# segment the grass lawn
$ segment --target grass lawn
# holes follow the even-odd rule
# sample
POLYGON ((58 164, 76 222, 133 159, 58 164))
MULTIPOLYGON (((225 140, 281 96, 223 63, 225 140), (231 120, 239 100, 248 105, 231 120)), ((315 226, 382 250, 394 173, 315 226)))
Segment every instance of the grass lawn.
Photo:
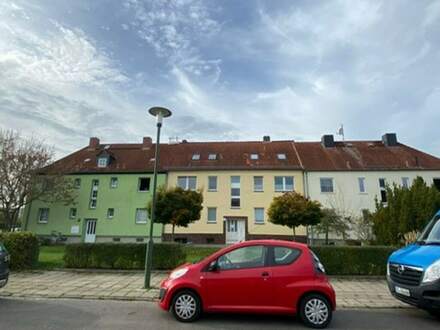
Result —
POLYGON ((64 268, 64 263, 63 259, 65 247, 61 245, 62 246, 41 246, 39 256, 38 268, 43 269, 64 268))

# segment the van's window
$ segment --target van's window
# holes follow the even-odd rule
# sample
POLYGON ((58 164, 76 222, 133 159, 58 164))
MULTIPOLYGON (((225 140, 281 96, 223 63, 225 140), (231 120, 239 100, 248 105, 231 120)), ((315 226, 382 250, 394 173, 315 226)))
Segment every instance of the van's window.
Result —
POLYGON ((427 244, 434 243, 440 243, 440 216, 436 216, 427 226, 420 238, 419 241, 420 242, 427 244))
POLYGON ((5 250, 5 249, 1 243, 0 244, 0 252, 4 252, 5 250))

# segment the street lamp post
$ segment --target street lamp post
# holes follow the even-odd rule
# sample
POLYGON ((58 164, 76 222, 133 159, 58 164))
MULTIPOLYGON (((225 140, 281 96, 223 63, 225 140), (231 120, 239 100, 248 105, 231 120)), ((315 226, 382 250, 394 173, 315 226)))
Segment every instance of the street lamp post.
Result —
POLYGON ((145 262, 145 269, 144 288, 150 288, 151 271, 152 267, 153 255, 153 229, 155 218, 156 199, 157 181, 157 173, 159 161, 160 145, 160 133, 162 125, 162 119, 171 116, 172 112, 166 108, 158 107, 154 107, 149 109, 149 113, 156 117, 157 135, 156 139, 155 152, 154 170, 153 185, 153 191, 151 213, 150 219, 149 236, 147 244, 145 262))

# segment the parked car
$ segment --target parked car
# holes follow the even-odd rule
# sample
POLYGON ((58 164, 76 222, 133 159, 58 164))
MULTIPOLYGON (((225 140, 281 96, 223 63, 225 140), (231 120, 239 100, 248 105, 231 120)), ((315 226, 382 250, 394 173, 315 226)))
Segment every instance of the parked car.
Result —
POLYGON ((0 241, 0 288, 4 287, 7 284, 9 276, 9 262, 10 258, 9 254, 3 244, 0 241))
POLYGON ((161 283, 159 306, 166 311, 171 311, 177 320, 183 322, 192 322, 199 318, 202 312, 210 313, 215 312, 227 312, 285 314, 299 314, 300 318, 307 326, 315 328, 324 328, 331 322, 332 314, 336 307, 335 292, 328 280, 323 266, 318 259, 306 245, 292 242, 275 240, 256 240, 239 243, 225 248, 195 264, 186 264, 177 268, 161 283))
POLYGON ((428 224, 416 242, 401 249, 393 253, 389 258, 387 270, 387 276, 389 289, 396 298, 408 304, 413 305, 426 310, 435 316, 440 316, 440 210, 428 224))

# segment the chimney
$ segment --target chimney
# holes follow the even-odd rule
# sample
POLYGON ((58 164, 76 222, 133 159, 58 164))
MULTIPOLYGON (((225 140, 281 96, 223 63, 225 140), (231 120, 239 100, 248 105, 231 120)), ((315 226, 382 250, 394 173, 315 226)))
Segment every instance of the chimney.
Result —
POLYGON ((152 138, 150 137, 143 137, 142 149, 145 150, 147 150, 151 148, 152 146, 152 138))
POLYGON ((396 133, 387 133, 382 136, 382 141, 385 146, 390 147, 397 146, 398 144, 396 133))
POLYGON ((271 141, 270 136, 266 135, 267 136, 263 136, 263 142, 270 142, 271 141))
POLYGON ((90 137, 89 144, 89 146, 88 146, 90 150, 94 150, 98 148, 100 144, 100 142, 99 138, 95 137, 90 137))
POLYGON ((321 143, 323 147, 328 148, 330 148, 335 147, 334 136, 332 135, 323 135, 321 139, 321 143))

